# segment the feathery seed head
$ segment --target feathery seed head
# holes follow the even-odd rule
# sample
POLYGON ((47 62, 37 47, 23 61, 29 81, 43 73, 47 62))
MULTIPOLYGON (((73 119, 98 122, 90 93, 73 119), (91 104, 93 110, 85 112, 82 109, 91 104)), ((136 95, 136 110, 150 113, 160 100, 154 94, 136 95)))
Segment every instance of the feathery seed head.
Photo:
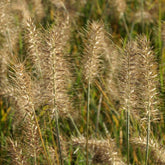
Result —
MULTIPOLYGON (((154 159, 152 160, 154 160, 156 164, 165 164, 165 151, 164 147, 160 146, 160 143, 157 141, 153 139, 150 139, 149 142, 149 146, 151 153, 151 154, 154 159)), ((140 147, 142 150, 143 151, 147 144, 146 139, 146 137, 134 137, 136 138, 132 138, 130 141, 136 148, 140 147)))
POLYGON ((110 5, 115 9, 113 10, 117 12, 119 17, 122 17, 125 11, 127 6, 125 0, 111 0, 109 1, 110 5))
POLYGON ((47 48, 47 52, 42 59, 43 63, 42 62, 43 68, 43 79, 45 80, 43 85, 46 86, 45 96, 49 99, 49 103, 52 107, 53 111, 53 115, 55 111, 59 110, 60 114, 66 115, 70 113, 67 113, 72 110, 72 104, 70 98, 68 94, 68 89, 71 77, 70 68, 69 64, 66 59, 65 54, 68 38, 69 40, 69 25, 67 19, 66 22, 62 23, 58 23, 58 24, 53 26, 48 33, 46 40, 47 48))
POLYGON ((143 11, 143 13, 141 11, 137 11, 139 12, 136 12, 133 18, 133 21, 136 23, 141 23, 142 22, 142 18, 144 22, 145 23, 153 23, 153 18, 151 14, 147 11, 143 11), (142 13, 143 14, 143 18, 142 15, 142 13))
MULTIPOLYGON (((116 164, 125 165, 125 164, 122 160, 118 152, 117 151, 114 141, 111 139, 103 139, 99 140, 95 139, 90 139, 92 140, 88 140, 88 145, 89 149, 94 155, 92 161, 93 159, 93 163, 109 163, 111 165, 116 164)), ((80 146, 83 148, 85 148, 86 144, 86 139, 82 136, 83 137, 73 138, 72 139, 73 145, 80 146)))
POLYGON ((123 57, 121 61, 121 72, 119 76, 119 78, 121 86, 120 88, 121 92, 121 98, 123 106, 123 107, 127 112, 128 108, 130 110, 134 109, 136 102, 136 92, 137 74, 137 70, 136 70, 138 66, 137 65, 138 58, 137 47, 137 43, 133 41, 129 41, 126 45, 125 49, 123 53, 123 57))
POLYGON ((25 144, 23 151, 25 151, 29 158, 30 157, 35 157, 39 154, 41 150, 39 137, 38 132, 38 127, 36 126, 35 115, 35 106, 33 88, 33 83, 30 76, 26 71, 25 68, 24 63, 19 62, 18 60, 13 58, 11 68, 11 72, 9 76, 11 80, 11 84, 13 87, 13 94, 12 98, 14 102, 15 109, 16 109, 14 117, 18 119, 14 121, 14 125, 16 126, 16 129, 21 131, 21 135, 25 137, 22 142, 23 143, 25 144))
POLYGON ((33 62, 35 66, 35 67, 40 74, 41 74, 42 70, 41 65, 41 55, 42 57, 41 52, 42 54, 41 49, 41 36, 40 32, 36 27, 34 23, 30 18, 28 21, 27 19, 26 28, 27 31, 26 36, 27 45, 28 49, 29 57, 33 62))
POLYGON ((142 103, 143 110, 145 110, 145 114, 144 111, 142 114, 144 115, 143 118, 145 122, 146 118, 144 116, 148 114, 149 112, 151 115, 151 121, 153 121, 158 120, 159 116, 158 105, 159 105, 158 92, 157 88, 158 86, 158 69, 157 71, 158 66, 157 62, 156 62, 154 54, 150 46, 150 42, 148 40, 146 36, 139 36, 137 40, 138 44, 139 53, 140 57, 139 59, 140 67, 139 66, 140 81, 141 85, 140 86, 140 97, 143 98, 142 103))
POLYGON ((94 22, 88 23, 87 28, 87 32, 86 30, 87 35, 85 40, 84 41, 85 48, 84 53, 84 61, 83 59, 84 71, 83 69, 84 73, 85 79, 90 81, 91 82, 97 77, 98 77, 101 71, 102 67, 101 62, 102 64, 101 56, 102 58, 103 50, 103 46, 102 42, 104 41, 104 37, 105 33, 104 34, 104 29, 103 25, 99 22, 98 22, 92 21, 94 22))
POLYGON ((21 13, 21 22, 26 23, 26 21, 30 19, 31 15, 31 13, 30 13, 28 5, 26 1, 24 0, 17 0, 16 2, 12 3, 12 8, 16 11, 22 12, 21 13))

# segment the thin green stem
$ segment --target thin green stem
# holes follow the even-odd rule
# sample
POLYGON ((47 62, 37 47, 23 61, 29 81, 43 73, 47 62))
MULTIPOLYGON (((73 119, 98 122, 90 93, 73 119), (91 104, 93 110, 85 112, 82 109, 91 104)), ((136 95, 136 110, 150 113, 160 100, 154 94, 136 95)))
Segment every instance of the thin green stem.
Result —
POLYGON ((89 131, 89 114, 90 106, 89 108, 90 104, 90 80, 88 80, 88 89, 87 96, 88 94, 87 99, 87 121, 86 128, 87 126, 86 130, 87 128, 86 133, 86 165, 88 165, 89 164, 88 159, 88 145, 89 131))
POLYGON ((159 17, 158 28, 159 36, 158 34, 158 39, 159 43, 158 41, 159 46, 160 58, 160 64, 161 62, 160 69, 160 76, 161 88, 164 93, 164 87, 163 89, 164 83, 164 79, 163 81, 164 77, 163 79, 164 72, 164 68, 163 63, 164 63, 163 58, 163 52, 164 54, 162 47, 162 40, 161 35, 162 21, 161 23, 162 15, 162 7, 161 0, 159 0, 159 17))
POLYGON ((129 129, 130 115, 130 111, 128 107, 127 112, 127 165, 129 165, 129 129))
POLYGON ((101 93, 99 101, 98 109, 97 110, 97 114, 96 127, 96 134, 97 136, 99 122, 99 118, 100 114, 101 106, 103 95, 102 93, 101 93))
POLYGON ((58 113, 56 109, 55 114, 56 128, 57 136, 58 146, 59 150, 60 162, 61 165, 63 164, 62 159, 61 147, 60 140, 60 133, 59 128, 58 117, 58 113))
POLYGON ((144 0, 141 0, 141 15, 142 27, 142 31, 144 34, 144 0))
POLYGON ((158 34, 159 40, 158 38, 159 42, 159 49, 161 52, 162 44, 161 34, 161 30, 162 22, 161 24, 162 14, 162 7, 161 0, 159 0, 159 22, 158 23, 159 27, 158 25, 159 31, 159 36, 158 34))
POLYGON ((52 140, 53 144, 56 157, 57 161, 57 165, 60 165, 58 152, 57 149, 57 148, 53 134, 53 130, 50 118, 50 114, 48 117, 49 117, 49 124, 51 132, 52 140))
MULTIPOLYGON (((146 149, 145 164, 146 165, 148 164, 149 148, 149 144, 150 132, 150 126, 151 120, 150 122, 151 114, 151 98, 150 94, 151 88, 150 90, 151 86, 150 71, 149 72, 150 68, 151 67, 148 67, 148 71, 146 76, 148 85, 147 84, 148 88, 147 86, 148 94, 148 104, 146 108, 147 112, 147 138, 146 149)), ((148 61, 146 65, 148 66, 150 65, 148 61)))
POLYGON ((130 105, 131 101, 130 103, 131 99, 131 79, 130 75, 131 71, 130 69, 131 65, 131 61, 130 60, 131 56, 132 55, 128 54, 128 71, 127 72, 128 80, 127 84, 128 82, 128 101, 126 102, 127 110, 127 124, 126 122, 127 126, 127 165, 129 165, 129 131, 130 127, 129 129, 130 119, 130 105))
POLYGON ((37 117, 34 110, 33 109, 34 113, 34 116, 37 127, 41 141, 44 151, 46 158, 49 164, 51 164, 49 158, 48 160, 48 155, 46 149, 43 138, 42 139, 42 134, 40 128, 37 117))
POLYGON ((72 123, 75 128, 76 131, 79 136, 81 136, 81 135, 73 119, 71 115, 69 113, 70 120, 71 118, 72 123))
POLYGON ((122 18, 126 32, 129 38, 131 38, 129 31, 128 26, 126 22, 126 20, 124 15, 123 13, 122 18))
POLYGON ((57 86, 56 88, 56 55, 57 54, 53 53, 53 96, 54 94, 53 102, 53 106, 55 113, 56 130, 57 134, 57 139, 59 152, 60 162, 61 165, 63 164, 62 160, 62 156, 61 152, 62 154, 61 150, 60 137, 59 125, 58 118, 58 110, 56 104, 56 94, 57 96, 56 90, 57 86))
POLYGON ((148 112, 148 120, 147 133, 147 141, 146 148, 146 152, 145 165, 147 165, 148 161, 149 149, 149 145, 150 131, 150 109, 148 112))

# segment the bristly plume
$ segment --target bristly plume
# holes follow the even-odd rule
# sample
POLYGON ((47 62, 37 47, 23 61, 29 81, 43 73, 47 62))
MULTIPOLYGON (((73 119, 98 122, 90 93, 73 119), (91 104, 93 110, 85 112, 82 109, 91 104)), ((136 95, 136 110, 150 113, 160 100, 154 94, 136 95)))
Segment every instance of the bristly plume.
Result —
POLYGON ((116 14, 117 12, 118 17, 122 17, 125 12, 127 5, 125 0, 111 0, 109 1, 110 5, 110 6, 114 7, 112 9, 116 14))
POLYGON ((102 83, 105 85, 105 89, 110 99, 114 102, 114 101, 118 101, 120 100, 119 87, 118 77, 119 67, 119 59, 121 52, 121 50, 111 41, 107 36, 107 38, 104 43, 105 57, 105 77, 102 83))
POLYGON ((66 50, 70 32, 69 31, 69 23, 66 19, 63 23, 59 23, 50 28, 46 36, 46 46, 45 53, 42 58, 43 71, 42 76, 43 74, 44 84, 41 85, 46 87, 45 88, 45 97, 49 100, 48 102, 52 107, 53 113, 54 115, 55 111, 59 111, 59 114, 62 115, 67 116, 72 110, 72 102, 68 93, 68 88, 70 84, 72 77, 70 71, 70 66, 66 59, 66 50))
POLYGON ((151 46, 150 48, 150 43, 146 36, 138 36, 137 40, 138 44, 139 54, 139 64, 140 64, 138 69, 139 77, 139 83, 140 81, 139 88, 140 92, 139 93, 139 97, 143 99, 141 99, 141 105, 139 102, 139 106, 143 112, 140 113, 142 118, 142 120, 146 121, 148 117, 147 118, 148 114, 150 117, 150 121, 157 121, 159 118, 159 112, 158 108, 159 104, 158 91, 158 84, 159 86, 158 79, 158 65, 156 61, 156 58, 153 52, 151 46))
POLYGON ((83 75, 88 85, 87 100, 87 110, 86 135, 86 164, 88 165, 88 141, 89 131, 88 133, 89 124, 90 98, 90 87, 93 82, 96 78, 100 76, 103 66, 102 56, 104 51, 103 46, 104 37, 105 33, 104 31, 104 27, 101 22, 99 22, 93 21, 92 23, 88 22, 86 33, 86 35, 84 38, 84 50, 83 69, 83 75))
POLYGON ((145 121, 147 125, 147 134, 146 151, 145 164, 147 165, 149 156, 149 146, 150 134, 151 128, 150 128, 152 120, 153 121, 157 121, 159 118, 160 113, 159 115, 158 104, 159 106, 158 100, 159 102, 158 95, 158 89, 157 91, 158 83, 158 69, 157 71, 158 66, 157 62, 156 62, 154 54, 150 46, 150 42, 148 41, 146 36, 138 36, 137 43, 138 43, 139 55, 140 56, 139 61, 139 73, 140 83, 139 85, 140 91, 139 95, 141 99, 141 103, 142 111, 138 114, 140 114, 142 120, 140 121, 145 121))
POLYGON ((31 14, 29 10, 28 3, 24 0, 18 0, 13 2, 12 1, 12 6, 13 10, 18 11, 22 14, 20 14, 21 16, 21 22, 26 23, 26 22, 29 18, 30 20, 31 14))
POLYGON ((33 157, 35 162, 37 161, 37 157, 38 157, 41 150, 39 132, 38 123, 36 123, 35 107, 33 90, 33 83, 30 76, 28 74, 25 69, 25 68, 24 64, 17 61, 17 59, 13 59, 11 65, 11 71, 9 75, 10 79, 10 82, 13 87, 12 99, 15 107, 15 113, 14 117, 17 119, 13 126, 15 126, 15 135, 17 136, 16 132, 20 132, 20 134, 25 138, 21 141, 18 142, 24 144, 24 148, 22 149, 24 153, 25 156, 25 152, 28 158, 33 157))
POLYGON ((137 69, 136 71, 137 66, 137 62, 138 56, 136 49, 137 51, 137 43, 133 41, 129 41, 126 45, 124 52, 122 61, 121 66, 121 76, 119 79, 121 84, 121 88, 122 104, 123 108, 126 112, 126 117, 127 121, 126 126, 127 124, 127 164, 129 164, 129 145, 130 127, 130 115, 133 111, 133 107, 135 107, 135 101, 136 99, 135 90, 137 78, 136 80, 137 73, 137 69))
MULTIPOLYGON (((117 150, 115 143, 112 139, 100 139, 102 140, 94 139, 90 139, 92 140, 88 140, 88 145, 90 152, 93 156, 92 160, 94 164, 100 163, 104 164, 106 163, 110 165, 115 165, 113 164, 121 165, 125 165, 125 163, 123 162, 121 157, 117 150)), ((75 138, 75 136, 72 140, 73 145, 78 146, 82 146, 80 147, 85 148, 86 142, 86 138, 82 137, 75 138)))
MULTIPOLYGON (((153 23, 154 20, 152 19, 154 19, 152 14, 149 13, 149 11, 143 11, 143 19, 144 23, 149 24, 149 23, 153 23)), ((142 18, 141 13, 142 15, 141 11, 138 11, 134 14, 134 18, 133 16, 132 21, 134 21, 136 23, 141 23, 142 22, 142 18)))
MULTIPOLYGON (((151 139, 149 141, 149 148, 154 161, 155 161, 156 164, 163 165, 165 164, 165 151, 164 147, 159 144, 161 143, 155 140, 151 139)), ((147 137, 134 137, 136 138, 131 138, 130 142, 135 146, 133 147, 140 148, 141 148, 141 151, 144 151, 145 148, 147 143, 146 138, 147 137)))
POLYGON ((3 91, 6 87, 5 85, 7 82, 7 69, 8 61, 13 54, 15 48, 17 43, 18 35, 18 28, 16 24, 15 19, 11 6, 10 2, 6 1, 7 0, 4 0, 0 1, 0 39, 1 37, 0 46, 0 86, 4 88, 0 88, 1 91, 0 92, 1 93, 5 92, 3 91))
POLYGON ((119 76, 119 78, 121 86, 120 88, 121 92, 122 99, 122 104, 124 108, 127 112, 128 108, 130 112, 134 109, 136 100, 135 92, 137 80, 137 74, 138 60, 137 43, 133 41, 129 41, 126 46, 124 52, 123 57, 121 61, 121 69, 120 67, 121 72, 119 76))
POLYGON ((37 22, 41 21, 41 20, 45 15, 44 8, 42 3, 41 0, 28 0, 30 1, 24 0, 17 0, 12 2, 12 7, 15 11, 19 11, 21 14, 21 22, 26 23, 27 19, 28 21, 30 17, 34 18, 35 22, 37 22), (29 8, 29 6, 31 3, 31 8, 29 8))
POLYGON ((41 20, 45 15, 44 7, 42 3, 42 0, 32 0, 33 8, 33 12, 32 10, 33 16, 33 17, 37 18, 34 20, 38 21, 42 21, 41 20))
POLYGON ((84 44, 85 48, 84 53, 84 58, 83 63, 84 67, 83 70, 85 79, 91 83, 92 83, 97 76, 98 78, 100 74, 103 66, 102 65, 102 61, 101 57, 102 57, 104 51, 103 48, 104 35, 105 35, 104 31, 104 27, 101 22, 97 22, 93 21, 94 22, 88 23, 86 33, 86 37, 84 40, 84 44))
POLYGON ((26 28, 26 36, 25 41, 27 42, 28 52, 29 56, 27 57, 30 58, 32 60, 35 67, 35 70, 36 68, 38 72, 41 76, 42 71, 41 68, 41 60, 42 56, 41 47, 41 33, 37 28, 32 20, 33 19, 29 19, 28 21, 27 19, 26 28))

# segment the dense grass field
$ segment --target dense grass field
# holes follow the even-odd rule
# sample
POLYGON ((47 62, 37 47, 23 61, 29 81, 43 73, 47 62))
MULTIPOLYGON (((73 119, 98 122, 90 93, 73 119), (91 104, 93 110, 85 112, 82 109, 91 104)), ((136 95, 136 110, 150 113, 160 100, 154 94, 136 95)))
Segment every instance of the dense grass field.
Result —
POLYGON ((0 0, 0 165, 87 165, 161 165, 165 165, 165 45, 165 0, 68 0, 0 0))

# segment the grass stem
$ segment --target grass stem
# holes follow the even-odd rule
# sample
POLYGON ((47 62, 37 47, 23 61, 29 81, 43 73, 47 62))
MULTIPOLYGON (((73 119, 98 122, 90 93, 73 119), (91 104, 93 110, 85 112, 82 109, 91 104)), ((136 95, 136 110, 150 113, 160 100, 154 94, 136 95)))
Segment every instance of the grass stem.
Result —
POLYGON ((42 134, 40 128, 37 117, 34 111, 34 116, 35 120, 38 130, 41 141, 44 151, 46 158, 48 163, 51 164, 48 158, 48 156, 44 142, 43 137, 42 139, 42 134))
POLYGON ((58 117, 58 113, 56 109, 55 114, 56 127, 57 137, 58 147, 59 151, 60 163, 62 165, 63 164, 62 159, 61 147, 60 140, 60 133, 59 128, 58 117))
POLYGON ((147 138, 146 151, 145 164, 146 165, 147 165, 148 161, 149 150, 149 146, 150 132, 150 109, 148 112, 148 122, 147 126, 148 124, 147 129, 147 138))
POLYGON ((76 131, 79 136, 81 136, 81 134, 78 129, 71 115, 69 113, 70 120, 71 118, 72 123, 75 128, 76 131))
POLYGON ((130 116, 130 111, 128 107, 127 112, 127 165, 129 165, 129 130, 130 116))
POLYGON ((98 109, 97 110, 97 114, 96 127, 96 134, 97 136, 99 122, 100 113, 102 100, 103 96, 103 94, 101 93, 99 101, 98 109))
POLYGON ((143 34, 144 32, 144 0, 141 0, 141 15, 142 29, 143 34))
POLYGON ((88 159, 88 145, 89 131, 89 114, 90 106, 89 108, 90 104, 90 81, 88 78, 88 86, 87 99, 87 124, 86 125, 87 129, 86 132, 87 130, 86 135, 86 165, 88 165, 89 164, 88 159))
POLYGON ((122 18, 126 32, 129 38, 131 38, 129 31, 128 26, 126 22, 126 20, 124 15, 123 13, 122 18))

